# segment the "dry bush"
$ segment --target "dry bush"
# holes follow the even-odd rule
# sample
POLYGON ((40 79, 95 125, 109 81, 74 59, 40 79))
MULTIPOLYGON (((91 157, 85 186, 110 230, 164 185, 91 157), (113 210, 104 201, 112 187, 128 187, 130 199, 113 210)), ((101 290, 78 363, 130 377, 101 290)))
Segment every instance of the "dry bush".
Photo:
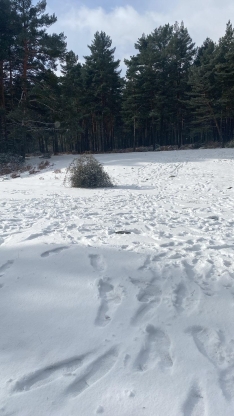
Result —
POLYGON ((15 179, 13 178, 16 178, 20 177, 20 174, 19 174, 15 172, 10 175, 11 177, 11 178, 15 179))
POLYGON ((71 165, 69 169, 69 182, 72 187, 85 188, 93 188, 112 187, 113 184, 108 174, 104 170, 103 166, 91 155, 84 154, 71 165))
POLYGON ((50 167, 50 162, 48 160, 40 162, 39 166, 38 164, 38 169, 41 170, 46 169, 49 165, 50 167))
POLYGON ((7 175, 18 171, 23 167, 24 161, 23 157, 18 155, 7 153, 0 153, 0 176, 7 175))
POLYGON ((33 167, 33 168, 29 170, 29 173, 30 175, 35 174, 40 172, 39 169, 38 171, 36 167, 33 167))
POLYGON ((25 165, 25 161, 22 157, 18 155, 0 153, 0 176, 9 175, 13 178, 20 176, 20 172, 21 173, 31 170, 31 166, 29 165, 25 165))

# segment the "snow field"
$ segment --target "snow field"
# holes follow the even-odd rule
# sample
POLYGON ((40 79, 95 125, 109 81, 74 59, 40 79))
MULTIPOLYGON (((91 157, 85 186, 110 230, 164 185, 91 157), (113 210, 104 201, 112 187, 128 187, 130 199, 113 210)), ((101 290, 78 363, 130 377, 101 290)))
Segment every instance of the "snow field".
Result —
POLYGON ((0 246, 0 363, 1 369, 0 414, 27 416, 89 416, 97 414, 116 416, 234 416, 234 268, 233 205, 234 151, 230 149, 215 149, 173 152, 97 155, 116 184, 114 188, 90 190, 65 188, 63 184, 66 168, 72 160, 72 156, 56 156, 51 159, 54 166, 38 174, 0 182, 1 201, 0 246))

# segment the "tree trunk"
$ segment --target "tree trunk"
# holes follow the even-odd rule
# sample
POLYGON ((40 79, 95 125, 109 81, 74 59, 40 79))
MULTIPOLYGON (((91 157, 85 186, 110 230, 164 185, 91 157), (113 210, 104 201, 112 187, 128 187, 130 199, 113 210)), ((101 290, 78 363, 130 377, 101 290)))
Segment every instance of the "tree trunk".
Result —
POLYGON ((5 102, 4 83, 4 76, 3 65, 3 61, 0 61, 0 101, 1 121, 1 125, 0 142, 2 142, 2 144, 0 147, 0 151, 3 151, 6 145, 6 126, 5 107, 5 102))
POLYGON ((216 126, 219 138, 221 143, 222 143, 222 147, 224 147, 224 142, 222 132, 220 128, 219 127, 218 122, 216 118, 212 107, 211 106, 210 102, 208 102, 208 105, 214 121, 216 126))
POLYGON ((133 143, 133 150, 135 153, 136 147, 136 116, 134 116, 134 135, 133 140, 134 138, 133 143))

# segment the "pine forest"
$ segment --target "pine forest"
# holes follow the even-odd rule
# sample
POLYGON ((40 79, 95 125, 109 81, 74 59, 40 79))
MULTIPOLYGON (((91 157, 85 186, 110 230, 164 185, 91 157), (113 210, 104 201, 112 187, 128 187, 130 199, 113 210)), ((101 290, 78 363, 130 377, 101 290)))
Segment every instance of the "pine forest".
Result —
POLYGON ((36 151, 45 152, 108 152, 123 149, 149 148, 155 150, 160 146, 176 146, 180 148, 186 145, 199 146, 210 141, 218 142, 222 147, 233 139, 234 129, 234 29, 231 22, 227 23, 224 34, 217 43, 208 38, 197 48, 183 22, 172 25, 166 24, 157 28, 151 34, 144 34, 135 42, 135 55, 125 60, 126 76, 121 76, 120 61, 115 58, 115 49, 109 36, 104 32, 96 32, 89 48, 89 55, 85 56, 82 65, 75 53, 67 50, 65 33, 51 34, 47 31, 56 21, 56 16, 47 14, 45 0, 41 0, 35 5, 29 0, 0 0, 0 153, 17 153, 23 156, 27 153, 36 151))

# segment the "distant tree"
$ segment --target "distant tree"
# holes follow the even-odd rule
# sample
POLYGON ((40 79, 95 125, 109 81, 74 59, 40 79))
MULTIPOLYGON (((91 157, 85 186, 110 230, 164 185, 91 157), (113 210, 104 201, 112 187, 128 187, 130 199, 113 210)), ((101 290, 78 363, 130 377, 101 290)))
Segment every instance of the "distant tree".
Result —
POLYGON ((11 69, 9 63, 11 60, 12 51, 14 47, 14 44, 19 27, 16 13, 12 10, 12 4, 10 0, 0 0, 0 151, 7 151, 7 138, 6 115, 7 111, 6 94, 6 85, 10 74, 10 79, 12 79, 12 74, 11 69))
POLYGON ((10 0, 11 12, 16 16, 17 24, 17 30, 14 39, 14 44, 10 44, 10 57, 7 65, 10 67, 10 90, 15 92, 11 94, 13 102, 12 101, 11 110, 8 114, 7 117, 12 126, 11 133, 19 138, 17 146, 15 141, 11 142, 15 148, 14 150, 24 154, 26 149, 26 141, 28 138, 28 131, 33 123, 33 112, 30 106, 29 97, 29 93, 36 83, 41 81, 41 77, 49 70, 56 70, 57 59, 63 59, 66 47, 65 38, 63 34, 55 34, 49 35, 46 31, 49 26, 56 22, 55 15, 50 16, 45 13, 46 5, 46 1, 42 0, 35 5, 32 4, 31 0, 10 0))
MULTIPOLYGON (((73 51, 69 51, 66 55, 65 62, 61 67, 62 76, 60 80, 62 88, 61 93, 61 103, 63 110, 62 119, 65 132, 64 136, 66 143, 69 147, 69 150, 75 150, 81 152, 88 149, 88 144, 85 144, 85 116, 86 112, 85 93, 83 71, 82 65, 78 61, 78 56, 73 51)), ((64 148, 64 143, 62 143, 62 148, 64 148)))
POLYGON ((233 139, 234 131, 234 30, 232 25, 229 20, 226 27, 226 31, 224 36, 220 38, 217 48, 217 53, 215 69, 215 81, 216 87, 220 92, 220 98, 219 100, 221 109, 220 120, 220 127, 222 131, 223 141, 225 142, 233 139))
POLYGON ((85 98, 86 102, 86 127, 88 130, 88 135, 90 142, 90 150, 101 151, 111 150, 115 145, 115 136, 116 122, 120 108, 121 89, 122 85, 119 67, 120 61, 114 59, 115 48, 111 48, 112 42, 109 36, 104 32, 96 32, 92 43, 89 47, 91 54, 85 57, 84 72, 84 83, 86 94, 85 98))
POLYGON ((137 133, 135 129, 138 129, 138 136, 142 138, 140 144, 151 144, 154 146, 157 141, 164 145, 170 141, 182 145, 185 134, 185 125, 187 114, 187 109, 186 105, 188 86, 188 73, 193 61, 195 50, 194 44, 191 39, 182 22, 180 26, 177 22, 174 26, 167 24, 156 29, 148 36, 143 35, 138 41, 135 46, 138 51, 137 55, 125 61, 127 68, 127 82, 124 99, 124 104, 125 115, 129 114, 129 119, 126 121, 129 126, 131 119, 134 120, 133 129, 133 141, 136 142, 137 133), (131 99, 129 95, 133 94, 131 99))
POLYGON ((192 129, 195 135, 199 134, 201 142, 209 138, 213 139, 214 130, 216 129, 219 140, 222 141, 222 136, 219 125, 218 116, 220 113, 220 104, 219 106, 220 91, 216 89, 215 76, 216 52, 217 48, 214 42, 208 38, 207 38, 201 47, 198 48, 197 55, 192 68, 191 67, 189 82, 191 86, 190 103, 189 101, 193 114, 192 129))

